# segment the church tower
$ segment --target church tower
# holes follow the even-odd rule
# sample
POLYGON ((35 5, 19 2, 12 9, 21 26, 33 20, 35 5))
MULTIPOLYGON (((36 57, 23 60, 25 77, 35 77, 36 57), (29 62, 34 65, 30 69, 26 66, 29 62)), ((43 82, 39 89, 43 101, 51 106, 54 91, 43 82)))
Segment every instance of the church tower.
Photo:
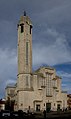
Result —
POLYGON ((32 23, 29 17, 27 15, 26 17, 26 13, 25 11, 23 17, 22 15, 18 23, 18 78, 17 82, 18 80, 17 84, 18 88, 17 86, 18 100, 18 109, 22 109, 22 111, 25 106, 27 109, 26 102, 27 104, 25 97, 27 96, 28 98, 28 92, 32 91, 33 90, 32 85, 32 74, 31 76, 32 72, 32 23))
POLYGON ((29 75, 32 71, 32 24, 30 19, 27 15, 26 17, 26 13, 24 11, 24 16, 21 16, 21 17, 18 24, 18 74, 24 73, 24 74, 28 73, 29 75))

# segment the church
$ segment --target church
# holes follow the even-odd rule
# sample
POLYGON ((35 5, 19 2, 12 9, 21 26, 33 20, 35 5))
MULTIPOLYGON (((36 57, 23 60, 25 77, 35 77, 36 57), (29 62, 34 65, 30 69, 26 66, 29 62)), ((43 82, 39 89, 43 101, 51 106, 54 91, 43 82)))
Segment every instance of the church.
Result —
POLYGON ((20 17, 20 19, 17 26, 18 32, 18 42, 17 46, 18 56, 18 68, 17 83, 14 85, 8 85, 6 88, 6 101, 9 97, 11 99, 9 100, 14 100, 15 102, 14 106, 14 110, 19 110, 28 111, 26 110, 35 111, 43 111, 45 109, 46 111, 50 110, 55 111, 59 109, 66 109, 67 107, 67 92, 63 91, 62 92, 61 85, 61 77, 57 76, 56 71, 54 68, 50 67, 44 67, 46 66, 40 67, 36 71, 32 71, 32 28, 33 26, 31 21, 29 17, 28 17, 25 12, 24 15, 20 17))

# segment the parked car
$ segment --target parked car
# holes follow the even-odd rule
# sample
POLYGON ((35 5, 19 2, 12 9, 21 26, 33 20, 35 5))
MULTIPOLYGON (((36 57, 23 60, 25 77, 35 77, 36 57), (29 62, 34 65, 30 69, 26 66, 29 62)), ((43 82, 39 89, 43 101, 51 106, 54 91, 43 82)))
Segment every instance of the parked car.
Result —
POLYGON ((10 111, 8 110, 2 110, 1 112, 1 116, 4 117, 10 117, 10 111))
POLYGON ((18 111, 15 111, 11 112, 11 113, 10 117, 14 119, 18 118, 19 116, 18 111))

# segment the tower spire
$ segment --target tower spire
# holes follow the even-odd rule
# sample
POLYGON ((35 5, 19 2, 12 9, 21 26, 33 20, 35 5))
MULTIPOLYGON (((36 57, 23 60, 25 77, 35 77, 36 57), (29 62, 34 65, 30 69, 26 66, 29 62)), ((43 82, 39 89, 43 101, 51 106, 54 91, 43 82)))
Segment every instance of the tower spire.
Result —
POLYGON ((24 11, 24 16, 26 16, 26 11, 24 11))

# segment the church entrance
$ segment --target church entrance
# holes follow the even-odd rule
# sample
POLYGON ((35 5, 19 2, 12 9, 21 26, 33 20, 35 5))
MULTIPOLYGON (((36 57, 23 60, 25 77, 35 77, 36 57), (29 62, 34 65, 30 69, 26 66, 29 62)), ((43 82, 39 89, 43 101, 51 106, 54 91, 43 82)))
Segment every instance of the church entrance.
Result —
POLYGON ((35 111, 41 111, 41 102, 42 101, 36 100, 34 102, 34 107, 35 111))
POLYGON ((51 109, 51 103, 46 103, 46 112, 49 112, 51 109))
POLYGON ((40 105, 37 104, 36 107, 36 111, 40 111, 40 105))
POLYGON ((60 104, 57 104, 57 110, 60 110, 60 104))

